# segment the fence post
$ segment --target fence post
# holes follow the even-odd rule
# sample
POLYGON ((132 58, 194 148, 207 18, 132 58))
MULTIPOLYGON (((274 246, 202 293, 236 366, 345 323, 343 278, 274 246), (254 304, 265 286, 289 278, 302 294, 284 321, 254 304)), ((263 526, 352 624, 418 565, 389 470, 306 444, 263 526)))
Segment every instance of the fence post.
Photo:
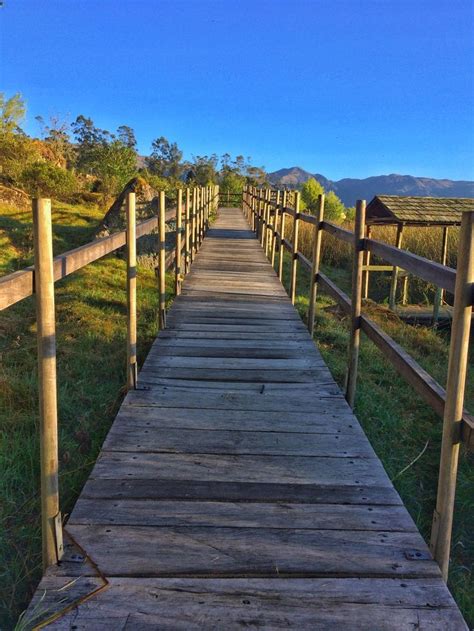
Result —
POLYGON ((287 196, 287 191, 285 190, 283 191, 282 200, 280 226, 279 249, 278 275, 280 282, 283 282, 283 274, 284 252, 284 246, 283 242, 285 229, 286 215, 285 208, 286 210, 287 196))
POLYGON ((178 189, 177 194, 176 221, 176 237, 175 244, 176 242, 175 263, 175 295, 179 295, 181 292, 181 259, 182 237, 182 189, 178 189))
POLYGON ((355 401, 359 351, 360 345, 360 324, 361 308, 362 286, 362 270, 364 254, 364 242, 365 222, 366 204, 365 200, 358 200, 356 206, 356 211, 354 233, 354 244, 352 278, 351 319, 351 330, 349 346, 348 368, 346 379, 346 399, 352 409, 355 401))
POLYGON ((252 221, 251 223, 252 227, 252 231, 254 231, 257 235, 257 230, 258 230, 257 226, 256 215, 256 208, 255 191, 255 187, 251 187, 250 192, 251 190, 251 215, 252 221))
POLYGON ((460 238, 458 252, 453 315, 449 356, 440 463, 436 507, 434 514, 431 537, 431 550, 441 569, 444 580, 447 580, 449 564, 451 536, 459 452, 460 432, 467 368, 472 309, 474 274, 474 211, 462 213, 460 238))
MULTIPOLYGON (((362 297, 367 300, 369 293, 369 278, 370 270, 367 268, 370 266, 371 254, 370 250, 366 250, 364 258, 364 265, 367 269, 364 270, 363 275, 363 290, 362 297)), ((371 238, 372 234, 372 227, 369 225, 367 225, 366 230, 366 235, 367 239, 371 238)))
POLYGON ((137 308, 136 289, 136 198, 134 191, 127 194, 126 205, 126 232, 127 254, 127 390, 136 388, 137 384, 137 317, 136 312, 137 308))
MULTIPOLYGON (((395 311, 396 305, 396 298, 398 279, 398 267, 394 266, 392 272, 389 299, 389 308, 393 311, 395 311)), ((396 238, 395 247, 400 248, 402 244, 403 228, 403 224, 398 224, 396 238)))
POLYGON ((42 545, 43 570, 58 562, 63 553, 62 530, 61 517, 59 509, 57 405, 56 358, 55 312, 51 212, 51 201, 47 199, 34 199, 32 204, 34 233, 35 271, 34 275, 36 299, 38 359, 40 434, 41 489, 42 545))
MULTIPOLYGON (((436 328, 439 317, 440 308, 444 295, 444 290, 438 286, 436 289, 433 305, 433 312, 432 325, 436 328)), ((443 234, 441 252, 441 259, 440 261, 442 265, 446 265, 447 261, 448 231, 448 226, 444 226, 443 230, 443 234)))
POLYGON ((166 244, 166 230, 165 219, 166 207, 165 192, 161 190, 159 200, 159 326, 160 330, 166 328, 166 276, 166 252, 165 248, 166 244))
POLYGON ((318 195, 318 206, 316 214, 316 223, 314 229, 312 259, 312 267, 310 283, 309 314, 308 312, 308 329, 311 336, 313 336, 314 330, 315 311, 317 294, 317 275, 319 274, 320 262, 320 257, 322 234, 323 232, 320 225, 324 218, 324 194, 318 195))
POLYGON ((192 197, 191 220, 191 238, 190 257, 191 263, 194 261, 196 249, 196 187, 193 187, 192 192, 192 197))
POLYGON ((278 221, 280 209, 280 190, 276 190, 276 194, 274 212, 273 230, 271 240, 271 264, 273 268, 275 263, 276 241, 277 239, 278 221))
POLYGON ((189 188, 186 188, 185 205, 185 274, 189 273, 190 265, 190 192, 189 188))
POLYGON ((265 228, 264 247, 265 255, 268 257, 271 233, 271 226, 270 222, 271 214, 271 190, 266 188, 265 193, 265 228))
POLYGON ((299 227, 299 213, 300 193, 295 191, 294 213, 293 235, 292 252, 290 286, 290 297, 292 304, 295 304, 296 295, 297 273, 297 253, 298 249, 299 227))

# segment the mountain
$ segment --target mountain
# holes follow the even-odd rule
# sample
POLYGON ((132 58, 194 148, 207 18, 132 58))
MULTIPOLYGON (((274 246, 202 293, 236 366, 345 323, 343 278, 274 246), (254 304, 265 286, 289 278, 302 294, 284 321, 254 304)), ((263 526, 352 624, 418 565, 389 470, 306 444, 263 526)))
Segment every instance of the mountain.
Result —
POLYGON ((282 169, 268 174, 269 180, 273 185, 298 188, 311 177, 319 181, 326 191, 333 190, 341 199, 346 206, 354 206, 357 199, 365 199, 369 202, 375 195, 382 194, 440 197, 474 197, 474 181, 455 181, 447 179, 438 179, 394 174, 368 177, 364 179, 346 178, 336 181, 332 181, 317 172, 313 174, 299 167, 292 167, 282 169))

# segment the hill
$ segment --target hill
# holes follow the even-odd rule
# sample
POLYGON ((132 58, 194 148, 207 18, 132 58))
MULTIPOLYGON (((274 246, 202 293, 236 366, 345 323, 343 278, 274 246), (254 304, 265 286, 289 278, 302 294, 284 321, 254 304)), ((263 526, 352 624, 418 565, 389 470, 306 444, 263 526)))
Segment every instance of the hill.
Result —
POLYGON ((374 195, 381 194, 441 197, 474 197, 474 181, 455 181, 447 179, 438 179, 395 174, 374 176, 363 179, 351 178, 346 178, 336 181, 332 181, 318 173, 311 173, 299 167, 290 168, 284 168, 268 174, 270 182, 274 185, 293 187, 299 187, 310 178, 313 177, 321 183, 326 190, 332 190, 339 196, 346 206, 353 206, 357 199, 365 199, 370 202, 374 195))

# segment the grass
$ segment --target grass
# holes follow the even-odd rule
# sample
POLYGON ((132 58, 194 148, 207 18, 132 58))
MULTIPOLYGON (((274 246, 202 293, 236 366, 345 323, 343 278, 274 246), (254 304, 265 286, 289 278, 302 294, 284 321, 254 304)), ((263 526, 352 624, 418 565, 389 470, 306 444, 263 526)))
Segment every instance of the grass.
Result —
MULTIPOLYGON (((92 467, 124 394, 126 349, 125 265, 119 257, 111 254, 56 284, 57 349, 60 451, 60 488, 62 513, 70 512, 92 467)), ((27 605, 41 574, 41 550, 39 484, 39 435, 37 393, 35 318, 34 300, 28 298, 1 313, 0 332, 0 502, 0 629, 12 628, 18 616, 27 605)), ((32 263, 31 214, 15 211, 8 207, 0 207, 0 275, 32 263)), ((102 215, 96 206, 74 206, 63 204, 53 206, 55 255, 90 240, 102 215)), ((157 292, 154 272, 147 267, 138 267, 138 357, 141 364, 156 333, 157 292)), ((168 278, 167 294, 171 297, 172 279, 168 278)))
MULTIPOLYGON (((355 412, 377 454, 423 536, 429 542, 432 516, 435 505, 441 440, 442 421, 398 374, 378 349, 363 334, 360 354, 359 371, 355 412), (422 456, 413 464, 409 466, 422 451, 422 456)), ((474 624, 474 577, 473 573, 474 553, 474 457, 463 450, 459 465, 449 581, 449 586, 468 623, 474 624)), ((445 386, 448 359, 449 341, 448 335, 426 327, 408 326, 388 310, 369 301, 364 307, 364 312, 371 316, 382 328, 400 344, 441 384, 445 386)), ((338 384, 343 386, 346 371, 349 334, 349 321, 330 298, 320 293, 317 302, 315 341, 338 384)), ((309 274, 300 266, 298 273, 296 306, 305 321, 308 308, 309 274)), ((323 270, 344 292, 350 293, 350 274, 345 270, 325 266, 323 270)), ((465 406, 474 411, 474 374, 471 351, 471 368, 468 372, 465 406)), ((289 255, 284 264, 285 286, 289 284, 289 255)))

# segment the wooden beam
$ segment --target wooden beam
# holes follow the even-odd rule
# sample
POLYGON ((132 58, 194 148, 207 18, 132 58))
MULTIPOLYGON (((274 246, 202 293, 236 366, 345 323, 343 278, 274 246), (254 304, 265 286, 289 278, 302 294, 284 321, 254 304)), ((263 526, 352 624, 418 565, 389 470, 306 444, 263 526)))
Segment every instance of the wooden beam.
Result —
POLYGON ((33 220, 35 263, 38 363, 40 434, 41 488, 42 553, 43 570, 58 562, 63 553, 61 518, 59 505, 58 462, 58 423, 57 400, 56 357, 55 309, 53 265, 51 210, 51 199, 33 199, 33 220))
POLYGON ((178 189, 177 194, 176 219, 175 226, 176 253, 175 262, 175 295, 179 295, 181 292, 181 283, 182 279, 181 260, 182 238, 182 189, 178 189))
POLYGON ((297 255, 298 251, 299 229, 299 213, 300 193, 295 191, 295 198, 294 207, 295 213, 293 223, 292 255, 290 277, 290 299, 293 305, 295 304, 297 279, 297 263, 298 259, 297 255))
POLYGON ((358 200, 356 206, 356 212, 354 232, 354 247, 352 277, 351 320, 351 331, 349 347, 349 352, 347 376, 346 381, 346 400, 353 409, 355 402, 359 352, 360 346, 360 327, 362 288, 362 268, 364 249, 365 216, 366 206, 365 200, 358 200))
POLYGON ((316 222, 314 226, 313 239, 312 261, 312 265, 310 283, 309 308, 308 317, 308 329, 311 336, 313 336, 314 330, 315 311, 317 294, 317 276, 319 272, 320 264, 321 243, 322 237, 322 232, 320 225, 324 218, 324 203, 325 199, 324 194, 318 196, 318 206, 316 212, 316 222))
POLYGON ((166 243, 166 232, 165 217, 166 205, 165 192, 161 190, 159 198, 159 206, 158 210, 159 220, 159 239, 158 243, 159 263, 159 328, 163 330, 166 326, 166 287, 165 283, 166 279, 166 251, 165 247, 166 243))
POLYGON ((462 218, 460 237, 457 261, 458 261, 454 299, 454 307, 449 358, 441 453, 436 508, 433 521, 431 545, 434 556, 440 566, 444 579, 447 580, 448 573, 457 471, 458 465, 461 422, 463 414, 464 395, 468 361, 468 356, 472 309, 472 284, 474 280, 474 212, 464 212, 462 218))
MULTIPOLYGON (((389 306, 392 311, 395 311, 396 305, 396 298, 398 279, 398 267, 394 265, 392 272, 391 283, 390 287, 389 300, 389 306)), ((398 224, 397 227, 395 246, 398 249, 400 249, 402 245, 403 229, 404 228, 403 224, 398 224)))
POLYGON ((127 391, 137 386, 137 316, 136 311, 137 307, 136 288, 137 265, 136 258, 136 196, 134 192, 127 193, 126 204, 126 222, 127 244, 127 391))

